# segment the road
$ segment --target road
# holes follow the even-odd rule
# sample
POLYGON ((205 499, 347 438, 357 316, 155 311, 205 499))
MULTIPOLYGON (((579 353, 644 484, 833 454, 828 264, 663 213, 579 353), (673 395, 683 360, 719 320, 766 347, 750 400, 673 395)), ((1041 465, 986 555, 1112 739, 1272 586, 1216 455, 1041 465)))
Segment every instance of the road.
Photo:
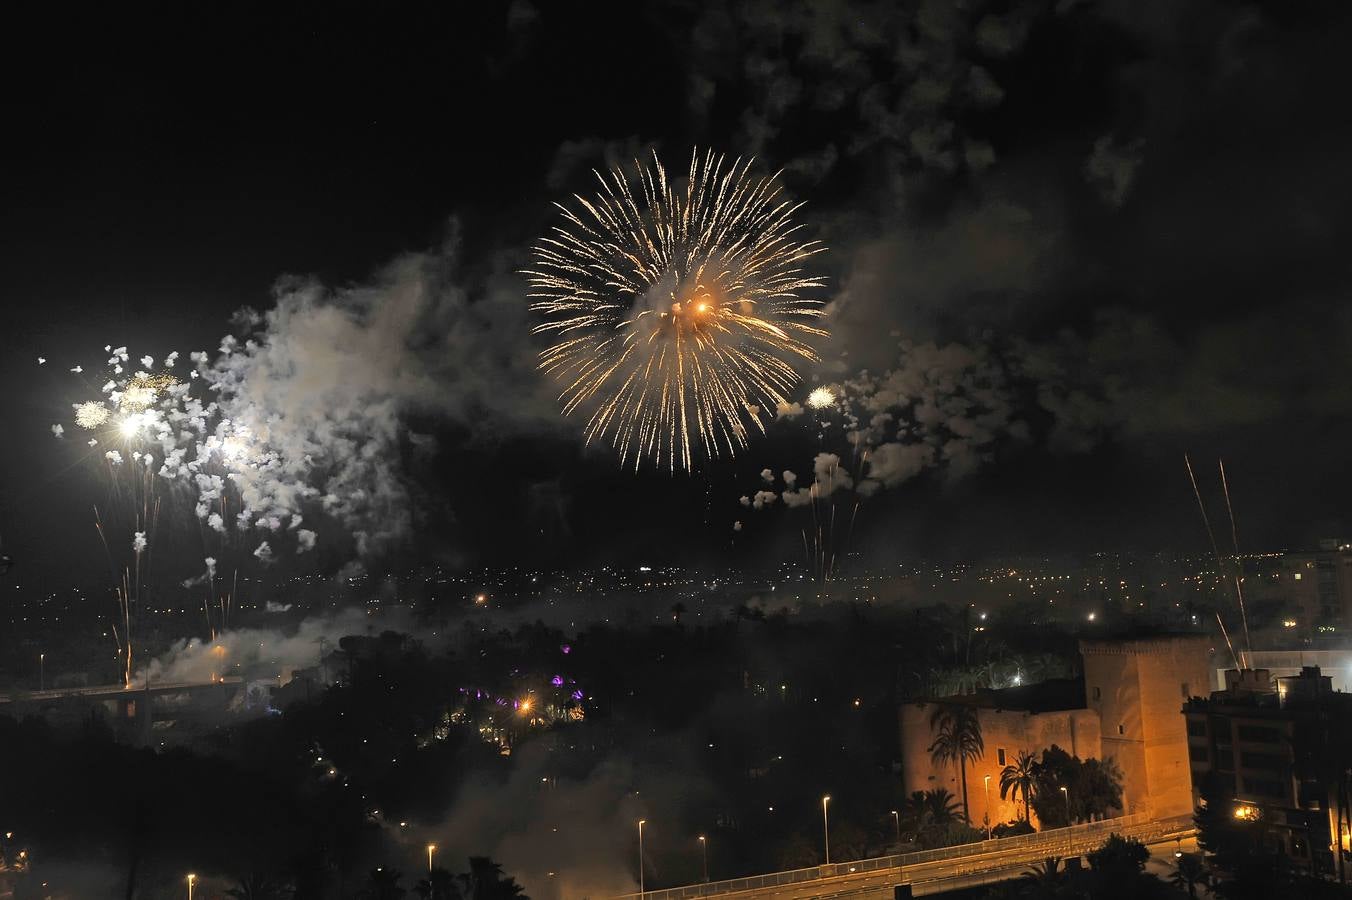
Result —
MULTIPOLYGON (((910 883, 915 896, 925 896, 1017 878, 1049 856, 1066 857, 1070 838, 1049 831, 1047 840, 1015 848, 1007 848, 992 852, 978 852, 925 862, 779 885, 749 888, 718 890, 716 885, 706 885, 703 892, 664 891, 648 892, 649 900, 666 900, 672 895, 734 898, 738 900, 809 900, 813 898, 849 898, 853 900, 891 900, 895 884, 910 883)), ((1175 849, 1189 850, 1194 829, 1190 823, 1175 820, 1168 823, 1149 822, 1122 828, 1122 834, 1143 840, 1152 850, 1151 870, 1161 875, 1170 870, 1175 849)), ((1101 846, 1107 835, 1076 835, 1071 850, 1080 855, 1101 846)))

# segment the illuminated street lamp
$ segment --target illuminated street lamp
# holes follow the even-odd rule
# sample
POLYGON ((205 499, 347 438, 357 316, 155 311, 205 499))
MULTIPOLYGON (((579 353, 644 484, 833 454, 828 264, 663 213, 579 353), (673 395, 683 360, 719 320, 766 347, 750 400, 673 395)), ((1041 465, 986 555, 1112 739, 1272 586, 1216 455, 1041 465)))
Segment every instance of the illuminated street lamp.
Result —
POLYGON ((707 840, 705 835, 699 835, 698 840, 702 848, 703 866, 703 879, 705 883, 709 882, 707 848, 707 840))
POLYGON ((639 854, 640 897, 641 899, 645 893, 644 884, 644 865, 643 842, 643 827, 646 823, 646 819, 639 819, 638 824, 639 854))
POLYGON ((188 900, 192 900, 196 875, 190 872, 186 877, 188 894, 188 900))
POLYGON ((829 794, 822 797, 823 824, 824 834, 825 864, 830 865, 829 844, 829 823, 827 813, 827 809, 830 798, 829 794))
POLYGON ((890 810, 891 814, 894 819, 896 829, 898 849, 900 850, 900 846, 902 842, 899 814, 898 810, 890 810))
POLYGON ((1065 799, 1067 818, 1068 844, 1068 857, 1073 849, 1073 833, 1071 829, 1071 818, 1069 796, 1067 787, 1063 786, 1059 788, 1065 799))
POLYGON ((40 671, 40 691, 45 690, 45 653, 39 653, 40 671))
POLYGON ((429 875, 432 871, 433 867, 433 856, 437 846, 433 843, 429 843, 426 847, 428 860, 428 867, 429 875))
POLYGON ((985 806, 985 817, 987 836, 988 841, 992 839, 991 820, 989 813, 989 790, 991 777, 988 773, 984 778, 985 806))

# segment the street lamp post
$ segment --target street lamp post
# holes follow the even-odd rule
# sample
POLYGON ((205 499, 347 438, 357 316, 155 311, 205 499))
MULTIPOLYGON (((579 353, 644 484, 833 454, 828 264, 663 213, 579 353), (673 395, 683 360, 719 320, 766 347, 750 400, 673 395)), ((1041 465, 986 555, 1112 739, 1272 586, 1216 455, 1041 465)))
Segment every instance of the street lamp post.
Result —
POLYGON ((40 691, 45 691, 45 653, 39 653, 40 671, 40 691))
POLYGON ((896 830, 898 849, 898 853, 900 850, 902 841, 898 810, 891 810, 891 814, 894 819, 896 830))
POLYGON ((638 823, 639 853, 640 898, 642 898, 645 892, 644 885, 644 866, 643 843, 643 830, 646 820, 640 819, 638 823))
POLYGON ((195 874, 189 873, 186 878, 187 882, 188 900, 192 900, 196 876, 195 874))
POLYGON ((822 797, 823 822, 824 832, 825 864, 830 865, 829 842, 829 823, 827 813, 827 808, 830 798, 829 794, 822 797))
POLYGON ((428 860, 428 868, 429 876, 433 868, 433 856, 437 846, 433 843, 429 843, 426 848, 428 860))
POLYGON ((707 848, 707 840, 705 835, 699 835, 698 838, 702 850, 703 866, 703 879, 705 883, 709 882, 707 848))
POLYGON ((1061 785, 1060 789, 1065 800, 1067 819, 1068 845, 1068 859, 1073 849, 1073 836, 1070 808, 1069 796, 1067 787, 1061 785))
POLYGON ((992 837, 991 822, 989 806, 989 790, 991 777, 988 773, 984 778, 985 806, 985 817, 987 836, 988 842, 992 837))

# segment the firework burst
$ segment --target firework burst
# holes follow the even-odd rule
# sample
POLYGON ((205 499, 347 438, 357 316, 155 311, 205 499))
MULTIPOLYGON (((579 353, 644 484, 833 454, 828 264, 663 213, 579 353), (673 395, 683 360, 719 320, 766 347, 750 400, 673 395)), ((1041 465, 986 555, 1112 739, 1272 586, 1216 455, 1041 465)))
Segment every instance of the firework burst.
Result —
POLYGON ((110 418, 110 412, 102 403, 91 401, 74 404, 75 412, 75 421, 82 429, 91 430, 104 426, 110 418))
POLYGON ((827 334, 816 324, 823 314, 822 302, 810 295, 824 284, 803 267, 823 247, 801 239, 793 217, 799 206, 783 199, 774 178, 753 176, 749 159, 725 165, 722 156, 696 153, 683 184, 672 183, 657 158, 631 178, 619 170, 597 175, 601 191, 592 199, 577 197, 578 212, 560 205, 564 220, 536 245, 529 277, 533 310, 543 319, 533 330, 554 340, 540 355, 540 368, 560 382, 563 412, 587 411, 586 440, 607 439, 618 449, 622 463, 651 461, 660 467, 691 469, 700 455, 710 459, 745 447, 751 428, 761 430, 799 380, 794 363, 818 358, 807 340, 827 334))

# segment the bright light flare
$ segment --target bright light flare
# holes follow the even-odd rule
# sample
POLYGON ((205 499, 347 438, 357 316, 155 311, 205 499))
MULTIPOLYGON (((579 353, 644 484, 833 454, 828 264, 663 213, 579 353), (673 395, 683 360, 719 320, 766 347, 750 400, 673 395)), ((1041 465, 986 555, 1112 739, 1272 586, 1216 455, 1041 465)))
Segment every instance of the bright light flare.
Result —
POLYGON ((820 410, 833 406, 836 400, 835 395, 831 389, 823 386, 813 389, 809 394, 807 398, 807 405, 814 410, 820 410))
POLYGON ((146 424, 146 419, 140 412, 126 416, 120 420, 117 427, 120 434, 125 438, 129 439, 135 437, 146 424))

